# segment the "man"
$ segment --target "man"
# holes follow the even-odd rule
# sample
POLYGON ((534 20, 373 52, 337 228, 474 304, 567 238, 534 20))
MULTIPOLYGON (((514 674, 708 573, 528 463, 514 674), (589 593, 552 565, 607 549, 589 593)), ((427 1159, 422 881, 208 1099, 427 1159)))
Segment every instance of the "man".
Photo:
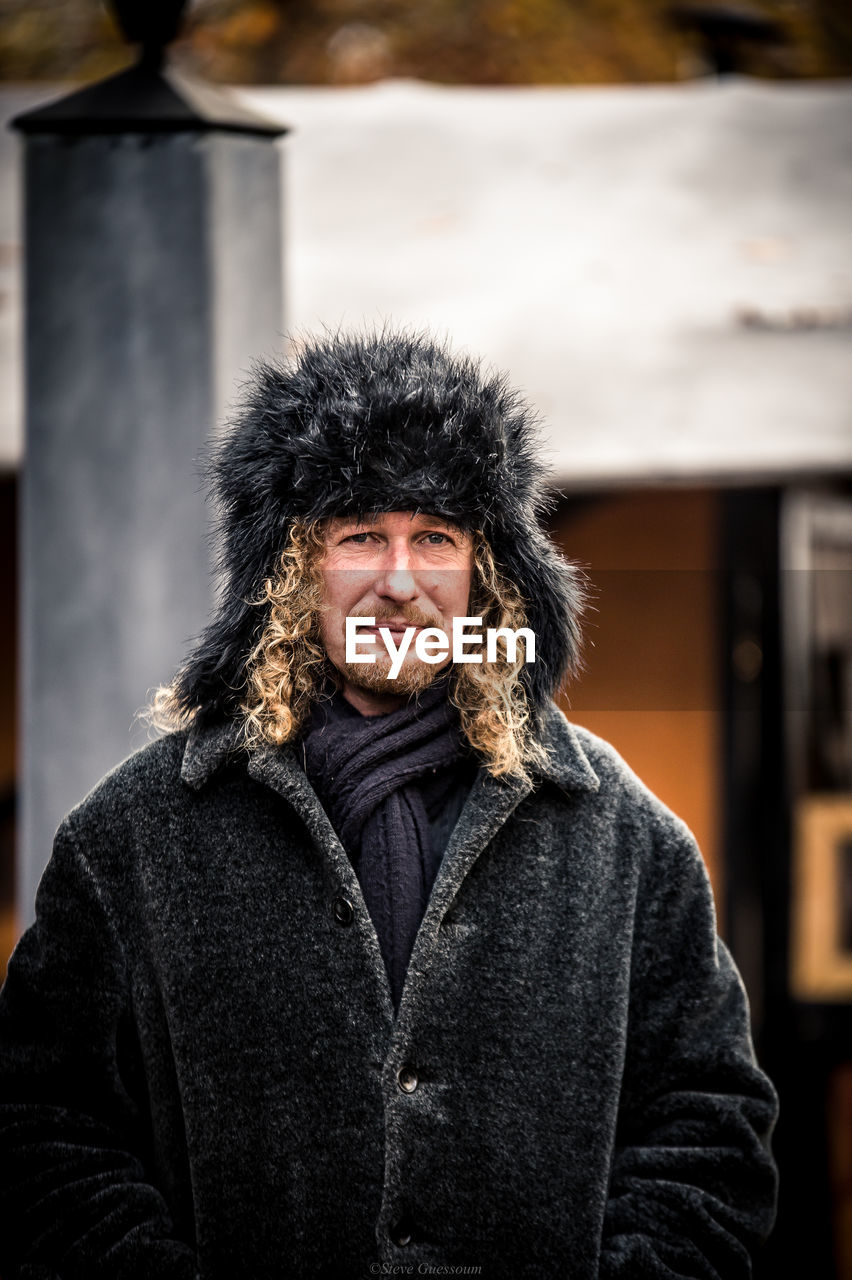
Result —
POLYGON ((0 1006, 3 1051, 0 1172, 7 1227, 0 1250, 2 1276, 140 1279, 458 1274, 535 1278, 744 1277, 774 1217, 775 1173, 767 1145, 777 1109, 773 1089, 754 1061, 744 989, 716 930, 707 876, 689 831, 645 789, 610 747, 567 722, 550 697, 577 659, 580 580, 540 531, 543 485, 529 409, 501 381, 425 338, 387 332, 308 344, 292 366, 259 365, 239 418, 213 457, 221 520, 223 587, 216 617, 156 708, 172 731, 117 768, 63 823, 39 891, 37 922, 16 949, 0 1006), (476 635, 478 625, 495 633, 496 661, 469 639, 453 662, 438 633, 476 635))

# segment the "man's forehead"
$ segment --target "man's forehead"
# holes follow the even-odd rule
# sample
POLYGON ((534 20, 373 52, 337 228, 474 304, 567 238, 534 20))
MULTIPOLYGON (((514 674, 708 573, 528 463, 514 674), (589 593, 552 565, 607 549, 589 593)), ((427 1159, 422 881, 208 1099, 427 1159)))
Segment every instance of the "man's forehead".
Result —
POLYGON ((459 525, 445 517, 431 512, 387 511, 335 517, 331 518, 326 525, 328 530, 338 531, 342 528, 365 529, 396 525, 403 527, 406 521, 415 529, 425 526, 443 528, 459 533, 463 532, 459 525))

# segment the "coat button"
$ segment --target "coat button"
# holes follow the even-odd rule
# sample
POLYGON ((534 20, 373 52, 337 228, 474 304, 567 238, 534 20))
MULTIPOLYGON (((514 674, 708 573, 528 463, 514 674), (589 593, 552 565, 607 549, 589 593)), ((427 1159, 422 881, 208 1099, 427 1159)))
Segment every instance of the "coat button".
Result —
POLYGON ((403 1092, 409 1094, 413 1093, 417 1089, 419 1081, 417 1073, 411 1065, 405 1065, 399 1070, 397 1078, 399 1087, 403 1092))
POLYGON ((354 917, 354 911, 350 902, 346 899, 342 897, 336 897, 333 903, 333 913, 335 921, 339 924, 344 926, 351 924, 354 917))
POLYGON ((390 1231, 390 1238, 393 1244, 401 1248, 406 1246, 411 1243, 412 1236, 410 1224, 407 1219, 403 1217, 391 1226, 390 1231))

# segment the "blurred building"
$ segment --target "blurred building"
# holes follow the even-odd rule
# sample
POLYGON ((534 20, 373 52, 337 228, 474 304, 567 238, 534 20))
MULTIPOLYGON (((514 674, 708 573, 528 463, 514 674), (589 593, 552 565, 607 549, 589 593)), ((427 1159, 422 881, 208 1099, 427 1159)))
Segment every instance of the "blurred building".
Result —
MULTIPOLYGON (((747 981, 761 1056, 781 1088, 782 1208, 763 1274, 798 1265, 816 1275, 852 1275, 852 771, 852 129, 852 84, 758 83, 734 78, 681 85, 576 89, 439 88, 403 81, 358 88, 242 90, 242 101, 293 128, 284 148, 284 237, 288 343, 321 326, 398 323, 429 327, 507 370, 539 408, 558 493, 552 527, 566 553, 587 565, 594 589, 585 677, 570 693, 569 714, 615 743, 638 773, 694 827, 715 885, 721 925, 747 981)), ((1 142, 0 269, 5 275, 6 303, 0 319, 2 457, 10 499, 23 450, 20 405, 20 277, 14 142, 1 142)), ((0 92, 7 118, 49 96, 45 90, 0 92)), ((11 801, 14 786, 10 750, 3 782, 11 801)), ((281 349, 285 335, 269 332, 266 352, 281 349)), ((127 691, 132 706, 145 702, 142 688, 127 691)), ((198 422, 199 440, 217 424, 198 422)))

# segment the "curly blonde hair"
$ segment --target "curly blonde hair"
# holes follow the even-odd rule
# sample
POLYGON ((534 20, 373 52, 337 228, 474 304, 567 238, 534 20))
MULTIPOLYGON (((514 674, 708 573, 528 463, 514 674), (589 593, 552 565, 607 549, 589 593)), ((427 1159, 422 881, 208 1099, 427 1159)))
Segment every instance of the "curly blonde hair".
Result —
MULTIPOLYGON (((261 632, 247 660, 245 688, 241 706, 243 746, 251 752, 268 745, 280 746, 296 739, 307 721, 312 706, 337 677, 320 640, 320 620, 323 604, 321 565, 326 548, 323 521, 294 521, 275 576, 267 579, 258 598, 250 603, 266 613, 261 632)), ((529 766, 542 762, 546 754, 534 737, 528 698, 522 675, 526 655, 523 637, 519 637, 513 661, 509 662, 505 637, 497 636, 497 663, 463 664, 455 669, 450 685, 449 698, 459 712, 462 733, 493 776, 525 775, 529 766)), ((524 603, 516 587, 498 569, 488 543, 480 532, 473 534, 474 583, 469 606, 474 616, 481 617, 483 628, 518 630, 527 625, 524 603)), ((195 714, 180 709, 173 684, 156 690, 149 717, 158 729, 184 728, 191 724, 195 714)))

